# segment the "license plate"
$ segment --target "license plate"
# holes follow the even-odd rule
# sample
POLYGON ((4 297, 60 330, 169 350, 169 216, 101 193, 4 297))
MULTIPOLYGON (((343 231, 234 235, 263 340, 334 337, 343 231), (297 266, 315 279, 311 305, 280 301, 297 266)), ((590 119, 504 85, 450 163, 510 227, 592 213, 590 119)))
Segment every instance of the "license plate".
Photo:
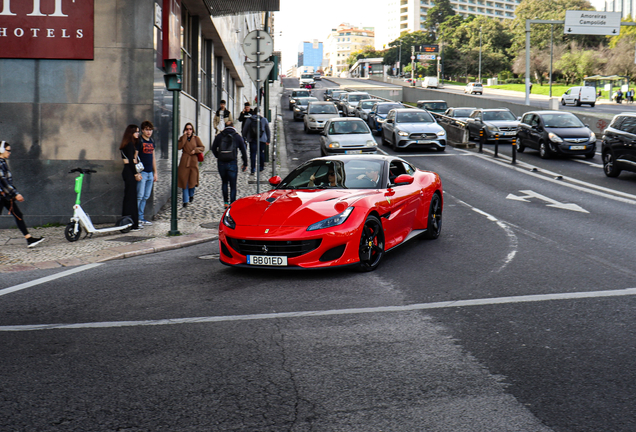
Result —
POLYGON ((347 150, 346 149, 345 154, 362 154, 362 151, 360 150, 347 150))
POLYGON ((586 148, 586 146, 584 145, 577 145, 573 146, 570 146, 569 149, 572 150, 585 150, 586 148))
POLYGON ((504 132, 504 136, 512 136, 516 134, 516 131, 512 131, 508 132, 504 132))
POLYGON ((417 144, 434 144, 431 141, 427 140, 419 140, 418 139, 417 144))
POLYGON ((287 266, 287 256, 263 256, 247 255, 247 265, 266 266, 287 266))

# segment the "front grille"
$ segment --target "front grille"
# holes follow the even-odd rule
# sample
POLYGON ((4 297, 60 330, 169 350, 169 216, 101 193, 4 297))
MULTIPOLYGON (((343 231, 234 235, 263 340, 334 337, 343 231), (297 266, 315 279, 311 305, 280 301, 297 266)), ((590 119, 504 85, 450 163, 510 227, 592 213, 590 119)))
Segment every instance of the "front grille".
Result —
POLYGON ((586 138, 564 138, 565 143, 566 142, 573 143, 581 143, 586 142, 590 139, 586 138))
POLYGON ((499 130, 502 131, 516 131, 517 129, 517 127, 499 127, 499 130))
POLYGON ((249 240, 228 238, 231 247, 243 255, 266 255, 277 256, 296 257, 310 252, 319 247, 322 239, 285 241, 277 241, 249 240))
POLYGON ((412 133, 414 134, 410 134, 409 138, 412 139, 423 139, 434 140, 438 138, 437 134, 433 133, 412 133))

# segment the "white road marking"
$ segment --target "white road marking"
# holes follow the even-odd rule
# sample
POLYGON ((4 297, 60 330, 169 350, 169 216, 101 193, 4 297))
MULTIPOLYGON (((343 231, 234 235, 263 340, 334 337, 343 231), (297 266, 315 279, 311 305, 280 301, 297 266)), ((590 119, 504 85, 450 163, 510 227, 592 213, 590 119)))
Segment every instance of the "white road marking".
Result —
POLYGON ((44 324, 30 325, 0 326, 0 331, 5 332, 32 331, 61 329, 114 328, 142 326, 152 326, 246 321, 277 319, 308 318, 315 317, 394 312, 420 311, 425 310, 506 304, 515 304, 563 300, 572 300, 613 297, 630 296, 636 295, 636 287, 618 290, 543 294, 491 298, 464 300, 459 300, 405 305, 327 310, 290 312, 246 315, 215 316, 135 321, 122 321, 100 322, 68 324, 44 324))
POLYGON ((591 166, 597 168, 603 168, 603 164, 599 164, 585 160, 577 159, 572 159, 573 161, 591 166))
POLYGON ((531 190, 521 190, 520 192, 526 194, 523 196, 519 196, 512 194, 508 194, 506 199, 519 201, 526 202, 530 202, 529 198, 535 198, 539 199, 548 203, 547 206, 562 209, 586 213, 590 213, 584 209, 576 204, 568 203, 561 203, 553 199, 547 197, 543 195, 537 193, 531 190))
POLYGON ((41 278, 28 282, 11 287, 6 288, 0 290, 0 296, 1 296, 25 289, 48 282, 54 280, 68 276, 94 268, 99 266, 104 263, 94 263, 85 265, 61 272, 54 275, 48 276, 41 278))

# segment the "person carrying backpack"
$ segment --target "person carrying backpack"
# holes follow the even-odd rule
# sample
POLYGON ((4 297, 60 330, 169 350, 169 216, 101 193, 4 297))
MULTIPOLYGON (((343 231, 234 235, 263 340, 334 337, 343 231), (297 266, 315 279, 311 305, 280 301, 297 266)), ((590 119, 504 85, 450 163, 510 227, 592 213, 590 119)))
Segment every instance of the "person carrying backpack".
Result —
POLYGON ((257 146, 259 149, 259 171, 264 171, 265 153, 266 146, 271 142, 271 133, 268 120, 258 114, 258 107, 253 110, 254 114, 248 119, 246 119, 245 128, 247 132, 246 140, 248 141, 250 148, 250 169, 252 176, 256 171, 256 160, 257 146), (260 118, 260 135, 258 129, 258 123, 257 118, 260 118))
POLYGON ((222 180, 222 191, 225 209, 236 200, 236 186, 238 171, 238 167, 237 163, 238 157, 238 151, 240 151, 243 162, 242 169, 243 173, 247 168, 247 154, 244 140, 235 129, 232 121, 227 121, 224 128, 215 138, 212 145, 212 151, 217 160, 218 171, 222 180), (230 190, 228 195, 228 184, 230 190))

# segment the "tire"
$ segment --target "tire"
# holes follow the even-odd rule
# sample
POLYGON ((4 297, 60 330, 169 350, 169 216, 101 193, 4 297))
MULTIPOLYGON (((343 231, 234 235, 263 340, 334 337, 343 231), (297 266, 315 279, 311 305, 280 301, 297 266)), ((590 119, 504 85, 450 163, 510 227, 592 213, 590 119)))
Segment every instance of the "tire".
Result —
POLYGON ((590 107, 594 107, 595 105, 595 103, 591 103, 590 106, 590 107))
POLYGON ((309 131, 305 122, 303 125, 303 128, 305 133, 309 133, 309 131))
POLYGON ((487 136, 485 131, 483 131, 483 136, 480 136, 479 139, 481 141, 482 145, 487 144, 488 142, 487 136))
POLYGON ((320 151, 321 157, 322 157, 326 156, 326 152, 324 150, 322 146, 320 147, 320 151))
POLYGON ((566 105, 566 103, 564 99, 561 99, 561 105, 564 106, 566 105))
POLYGON ((437 152, 445 152, 446 148, 446 146, 442 147, 438 147, 437 149, 437 152))
POLYGON ((385 253, 384 248, 384 233, 381 222, 376 216, 369 215, 363 224, 359 248, 360 270, 366 272, 376 270, 385 253))
POLYGON ((521 141, 517 136, 517 152, 522 153, 523 153, 525 149, 525 145, 523 145, 521 141))
POLYGON ((603 170, 606 176, 611 177, 618 177, 622 170, 617 167, 615 157, 611 151, 607 151, 602 154, 603 164, 603 170))
POLYGON ((581 106, 581 104, 580 100, 577 100, 576 102, 576 106, 579 107, 581 106))
POLYGON ((381 144, 384 146, 388 146, 389 144, 389 142, 385 139, 383 133, 381 136, 381 144))
POLYGON ((64 232, 65 238, 70 242, 74 242, 78 240, 80 238, 82 231, 81 225, 77 221, 77 228, 75 222, 69 222, 66 226, 64 232), (76 227, 77 231, 75 233, 75 229, 76 227))
POLYGON ((542 159, 549 159, 551 155, 550 153, 551 153, 547 144, 543 141, 542 140, 539 144, 539 154, 542 159))
POLYGON ((117 221, 116 226, 124 226, 129 225, 128 227, 121 230, 122 233, 127 233, 131 231, 133 223, 134 223, 132 219, 128 216, 124 216, 117 221))
POLYGON ((432 240, 436 239, 440 236, 442 228, 442 203, 439 193, 434 193, 431 199, 427 223, 427 229, 424 234, 424 238, 427 239, 432 240))

